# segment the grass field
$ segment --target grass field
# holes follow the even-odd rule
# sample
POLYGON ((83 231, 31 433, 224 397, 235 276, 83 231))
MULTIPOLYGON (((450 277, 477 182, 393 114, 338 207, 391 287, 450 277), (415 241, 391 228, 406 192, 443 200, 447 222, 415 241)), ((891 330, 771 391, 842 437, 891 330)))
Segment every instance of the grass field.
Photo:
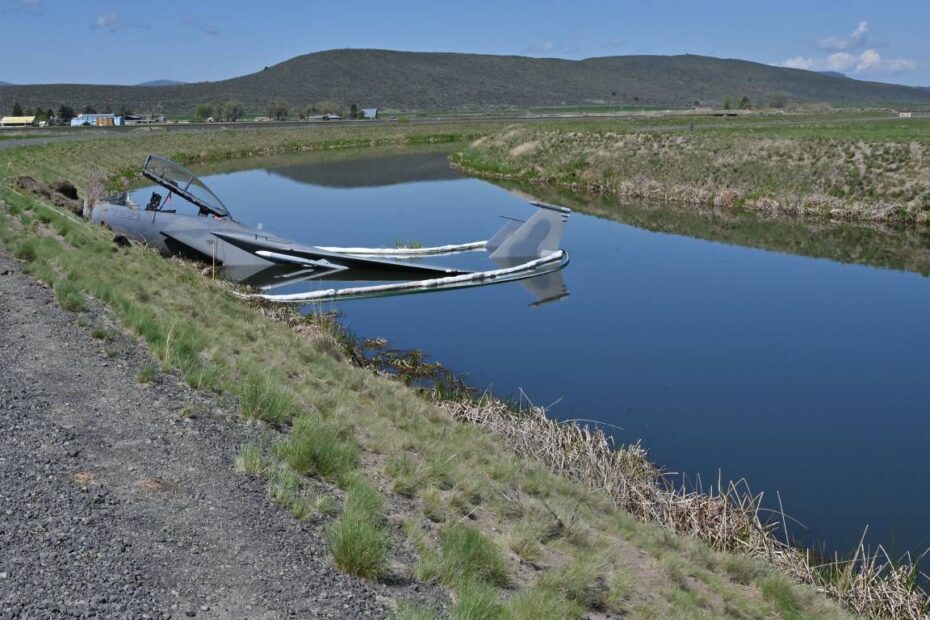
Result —
MULTIPOLYGON (((163 258, 139 246, 116 251, 104 230, 76 221, 31 198, 3 188, 0 215, 0 240, 35 276, 54 288, 61 305, 78 313, 90 297, 110 306, 126 328, 147 342, 155 363, 179 373, 188 383, 238 403, 243 415, 281 430, 276 445, 242 447, 235 462, 242 473, 265 478, 272 499, 300 519, 321 519, 328 523, 333 561, 343 570, 375 579, 398 578, 397 573, 441 584, 452 593, 454 618, 573 618, 593 610, 643 618, 687 618, 846 617, 845 612, 811 588, 797 584, 762 561, 736 553, 718 551, 701 542, 639 520, 618 509, 608 494, 556 475, 538 460, 516 456, 500 435, 460 422, 410 389, 347 363, 338 328, 321 318, 273 320, 273 311, 232 298, 225 286, 200 275, 196 266, 163 258), (401 550, 412 550, 413 562, 403 566, 401 550)), ((131 181, 145 154, 155 151, 189 163, 221 165, 244 158, 300 152, 443 143, 463 144, 490 133, 488 125, 366 127, 142 135, 32 147, 3 153, 2 178, 28 173, 44 181, 67 178, 85 190, 92 170, 101 169, 117 184, 131 181)), ((433 611, 401 606, 397 617, 433 617, 433 611)))
POLYGON ((742 118, 723 125, 705 120, 694 123, 693 128, 670 127, 663 131, 660 124, 645 132, 628 123, 603 120, 553 126, 516 126, 480 139, 455 154, 453 160, 464 170, 489 177, 514 179, 545 186, 577 189, 619 198, 681 203, 774 214, 855 221, 928 223, 930 213, 930 119, 863 120, 854 118, 826 120, 815 117, 787 122, 764 123, 742 118))

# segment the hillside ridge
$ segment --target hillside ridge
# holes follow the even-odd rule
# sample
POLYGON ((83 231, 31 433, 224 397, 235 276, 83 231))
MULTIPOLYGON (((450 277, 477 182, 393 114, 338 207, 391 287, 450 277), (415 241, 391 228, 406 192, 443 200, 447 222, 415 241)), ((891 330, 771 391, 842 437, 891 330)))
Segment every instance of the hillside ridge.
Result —
POLYGON ((117 109, 124 105, 136 111, 190 114, 198 103, 238 99, 250 112, 263 112, 269 99, 279 97, 298 107, 322 100, 397 110, 447 110, 475 108, 613 104, 618 105, 672 107, 721 106, 727 98, 762 105, 776 99, 798 102, 820 101, 849 106, 930 105, 930 93, 927 89, 829 76, 815 72, 774 66, 736 59, 723 59, 693 55, 665 56, 643 55, 597 57, 580 60, 439 52, 406 52, 366 49, 339 49, 301 55, 243 76, 217 81, 158 86, 129 86, 66 84, 0 86, 0 111, 9 110, 16 101, 25 107, 70 105, 78 111, 87 105, 117 109))

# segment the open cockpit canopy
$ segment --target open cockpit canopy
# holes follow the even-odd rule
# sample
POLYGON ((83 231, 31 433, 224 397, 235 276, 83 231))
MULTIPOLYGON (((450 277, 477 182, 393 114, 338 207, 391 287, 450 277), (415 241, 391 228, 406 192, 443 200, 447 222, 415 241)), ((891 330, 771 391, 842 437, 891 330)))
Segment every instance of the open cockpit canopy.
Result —
POLYGON ((220 217, 227 217, 231 214, 222 202, 203 182, 187 169, 172 161, 156 155, 148 155, 142 170, 143 175, 167 189, 189 201, 198 207, 202 214, 210 214, 220 217))

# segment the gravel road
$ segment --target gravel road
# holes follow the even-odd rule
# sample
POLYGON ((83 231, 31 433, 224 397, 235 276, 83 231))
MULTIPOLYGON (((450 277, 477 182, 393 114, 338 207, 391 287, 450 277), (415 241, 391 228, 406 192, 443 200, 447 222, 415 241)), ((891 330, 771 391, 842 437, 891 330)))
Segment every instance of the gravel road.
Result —
POLYGON ((141 386, 135 376, 149 359, 143 347, 127 335, 95 341, 91 329, 111 319, 100 307, 74 315, 59 308, 51 291, 20 272, 20 263, 0 250, 0 420, 0 619, 67 617, 183 618, 386 617, 397 599, 429 599, 438 595, 417 584, 387 586, 342 575, 334 569, 326 551, 324 525, 299 522, 269 500, 262 482, 234 472, 233 461, 238 444, 273 431, 243 421, 212 398, 192 390, 173 376, 158 374, 154 382, 141 386))

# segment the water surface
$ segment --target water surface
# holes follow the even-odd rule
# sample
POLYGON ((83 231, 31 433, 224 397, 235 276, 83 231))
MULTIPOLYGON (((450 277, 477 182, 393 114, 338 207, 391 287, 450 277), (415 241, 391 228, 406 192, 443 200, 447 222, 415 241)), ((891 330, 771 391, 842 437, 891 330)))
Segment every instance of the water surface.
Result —
MULTIPOLYGON (((613 432, 620 442, 642 441, 657 463, 715 485, 718 476, 747 479, 774 502, 778 490, 788 512, 809 529, 794 529, 807 542, 825 539, 841 550, 852 549, 868 523, 871 540, 901 551, 930 545, 927 444, 930 439, 929 394, 925 382, 930 366, 930 282, 918 274, 774 252, 689 237, 687 226, 678 223, 675 234, 656 232, 575 212, 567 227, 564 243, 573 260, 563 274, 569 298, 533 308, 534 296, 519 283, 432 294, 328 304, 343 313, 346 325, 360 337, 386 337, 394 347, 420 349, 467 378, 472 385, 510 396, 521 389, 537 404, 550 405, 557 417, 594 419, 622 428, 613 432)), ((501 224, 498 215, 526 218, 534 211, 519 195, 483 181, 462 177, 447 168, 443 152, 330 162, 280 163, 277 167, 209 176, 206 180, 240 221, 308 244, 393 246, 397 240, 436 244, 487 239, 501 224)), ((754 223, 763 237, 773 233, 764 223, 754 223)), ((330 282, 302 285, 307 288, 334 286, 330 282)))

